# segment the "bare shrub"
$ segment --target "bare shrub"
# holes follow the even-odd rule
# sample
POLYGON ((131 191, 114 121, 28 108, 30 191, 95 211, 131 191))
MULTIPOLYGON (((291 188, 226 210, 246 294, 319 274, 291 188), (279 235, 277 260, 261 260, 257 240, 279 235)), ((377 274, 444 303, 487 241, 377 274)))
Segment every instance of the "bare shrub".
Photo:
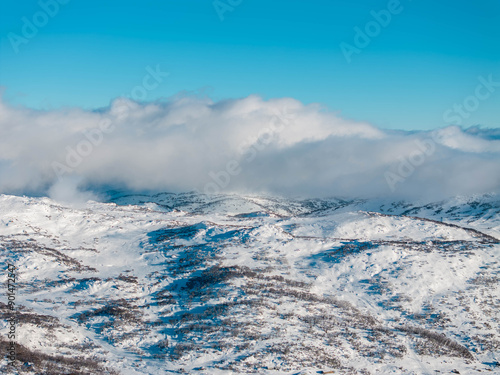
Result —
POLYGON ((473 360, 474 358, 473 356, 467 348, 452 340, 442 333, 436 333, 420 327, 405 326, 398 329, 405 332, 418 335, 435 343, 439 346, 448 348, 457 353, 461 357, 473 360))

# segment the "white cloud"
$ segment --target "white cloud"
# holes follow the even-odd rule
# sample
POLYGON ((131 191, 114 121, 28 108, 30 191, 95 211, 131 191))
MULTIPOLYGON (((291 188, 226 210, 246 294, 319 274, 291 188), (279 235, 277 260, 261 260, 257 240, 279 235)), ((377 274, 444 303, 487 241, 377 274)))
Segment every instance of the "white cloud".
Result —
POLYGON ((97 195, 89 191, 81 191, 78 186, 82 182, 81 177, 73 176, 68 177, 64 177, 59 179, 49 188, 48 192, 48 196, 54 200, 59 202, 71 204, 76 207, 84 207, 86 202, 90 200, 98 201, 97 195))
POLYGON ((86 111, 76 108, 47 111, 37 111, 21 107, 12 107, 0 100, 0 193, 51 194, 55 196, 70 196, 78 190, 73 181, 79 181, 81 186, 111 186, 134 190, 168 191, 211 190, 224 186, 223 191, 237 191, 318 196, 374 196, 379 195, 416 196, 424 194, 442 196, 500 191, 500 142, 497 131, 491 129, 447 127, 433 132, 399 132, 382 130, 368 124, 344 119, 315 105, 306 105, 289 98, 265 101, 257 96, 217 102, 204 98, 180 96, 168 102, 141 104, 122 98, 116 99, 109 107, 96 111, 86 111), (391 190, 387 180, 387 171, 399 176, 391 190), (432 152, 419 151, 419 143, 432 145, 432 152), (54 166, 62 177, 58 178, 54 166), (411 166, 405 170, 405 162, 411 166))

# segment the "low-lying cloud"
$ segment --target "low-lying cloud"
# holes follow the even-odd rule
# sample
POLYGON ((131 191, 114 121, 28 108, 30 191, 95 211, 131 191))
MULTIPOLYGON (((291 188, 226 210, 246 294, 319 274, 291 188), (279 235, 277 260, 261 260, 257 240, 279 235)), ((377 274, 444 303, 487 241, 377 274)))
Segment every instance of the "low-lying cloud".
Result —
POLYGON ((115 99, 108 108, 92 111, 73 108, 45 111, 11 106, 0 100, 0 192, 11 194, 48 194, 69 199, 74 196, 77 180, 81 186, 110 187, 136 191, 179 191, 264 193, 323 197, 328 196, 360 197, 391 196, 399 198, 424 196, 443 197, 461 194, 496 192, 500 191, 500 135, 498 129, 446 127, 435 131, 417 132, 391 131, 379 129, 369 124, 347 120, 316 105, 305 105, 291 98, 264 100, 258 96, 215 102, 207 98, 180 96, 165 102, 139 103, 123 98, 115 99))

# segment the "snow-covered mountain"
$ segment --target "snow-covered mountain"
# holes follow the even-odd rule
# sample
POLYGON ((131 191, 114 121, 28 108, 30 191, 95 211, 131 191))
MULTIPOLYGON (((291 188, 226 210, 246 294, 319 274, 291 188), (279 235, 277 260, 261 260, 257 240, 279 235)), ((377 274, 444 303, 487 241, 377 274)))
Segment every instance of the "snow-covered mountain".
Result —
POLYGON ((386 200, 292 199, 259 196, 178 194, 126 195, 115 193, 107 203, 88 202, 84 209, 46 199, 0 195, 0 255, 4 270, 2 278, 7 281, 7 263, 17 266, 16 312, 9 311, 6 296, 1 301, 3 353, 7 352, 8 317, 16 315, 17 367, 10 366, 5 357, 0 364, 2 374, 236 374, 373 374, 500 373, 500 274, 500 198, 495 195, 460 197, 440 202, 394 202, 386 200))

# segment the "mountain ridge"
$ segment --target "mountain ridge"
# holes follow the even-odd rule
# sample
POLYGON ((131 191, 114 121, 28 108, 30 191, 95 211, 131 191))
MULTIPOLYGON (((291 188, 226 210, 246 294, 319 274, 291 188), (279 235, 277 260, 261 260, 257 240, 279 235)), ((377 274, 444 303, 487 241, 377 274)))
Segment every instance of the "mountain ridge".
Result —
MULTIPOLYGON (((0 243, 3 262, 15 264, 19 272, 17 344, 28 360, 18 364, 17 373, 38 374, 50 367, 53 374, 69 372, 139 374, 181 373, 218 374, 242 373, 299 374, 333 371, 340 374, 374 374, 379 373, 424 374, 439 370, 474 374, 484 370, 498 371, 500 340, 498 329, 500 300, 499 275, 500 201, 496 195, 457 197, 441 202, 392 202, 388 200, 298 199, 260 196, 178 194, 116 195, 107 202, 90 202, 79 208, 47 199, 0 195, 0 243), (66 359, 56 366, 57 354, 66 359)), ((4 359, 0 364, 1 369, 11 371, 4 359)), ((5 305, 0 305, 4 317, 8 315, 5 305)))

